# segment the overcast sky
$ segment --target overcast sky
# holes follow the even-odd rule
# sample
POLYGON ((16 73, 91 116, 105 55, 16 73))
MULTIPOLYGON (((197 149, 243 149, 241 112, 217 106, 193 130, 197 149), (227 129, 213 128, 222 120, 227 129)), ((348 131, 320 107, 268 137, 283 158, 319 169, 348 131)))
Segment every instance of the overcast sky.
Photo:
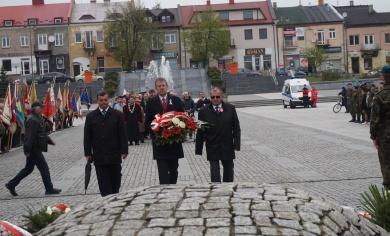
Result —
MULTIPOLYGON (((205 4, 207 0, 141 0, 146 7, 152 7, 158 2, 162 5, 160 6, 167 8, 172 7, 176 7, 179 2, 181 5, 200 4, 205 4)), ((354 0, 355 5, 362 4, 373 4, 375 9, 379 12, 380 11, 390 11, 390 0, 354 0)), ((15 5, 22 5, 31 4, 32 0, 0 0, 0 6, 15 5)), ((299 4, 300 0, 275 0, 278 4, 278 6, 293 6, 299 4)), ((325 2, 335 5, 349 5, 349 0, 325 0, 325 2)), ((303 5, 313 5, 317 4, 318 0, 301 0, 303 5)), ((70 2, 70 0, 45 0, 45 3, 70 2)), ((212 3, 225 3, 230 0, 211 0, 212 3)), ((255 1, 259 1, 257 0, 235 0, 236 2, 255 1)), ((89 2, 89 0, 76 0, 77 3, 82 2, 89 2)), ((102 2, 104 0, 97 0, 98 2, 102 2)), ((111 0, 114 1, 124 1, 122 0, 111 0)))

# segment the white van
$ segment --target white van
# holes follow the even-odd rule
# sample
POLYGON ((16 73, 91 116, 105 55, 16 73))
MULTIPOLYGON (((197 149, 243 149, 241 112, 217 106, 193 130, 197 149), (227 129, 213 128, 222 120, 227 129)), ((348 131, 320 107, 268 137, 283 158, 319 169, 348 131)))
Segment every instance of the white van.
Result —
POLYGON ((297 106, 304 106, 303 101, 303 89, 305 84, 308 89, 309 89, 309 100, 311 96, 311 87, 309 81, 305 79, 297 78, 289 79, 284 82, 284 84, 282 92, 282 100, 284 108, 288 106, 293 109, 297 106))

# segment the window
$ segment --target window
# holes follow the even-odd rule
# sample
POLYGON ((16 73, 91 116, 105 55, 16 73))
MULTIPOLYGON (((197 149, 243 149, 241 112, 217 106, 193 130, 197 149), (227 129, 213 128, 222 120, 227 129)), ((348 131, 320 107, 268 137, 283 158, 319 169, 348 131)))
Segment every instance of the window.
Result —
POLYGON ((370 45, 374 44, 374 36, 372 35, 365 35, 365 43, 366 45, 370 45))
POLYGON ((287 48, 293 47, 293 36, 284 36, 284 47, 287 48))
POLYGON ((360 41, 359 43, 359 35, 350 35, 349 38, 349 45, 353 46, 355 45, 359 45, 360 41))
POLYGON ((151 23, 153 22, 153 17, 149 16, 150 17, 145 17, 145 21, 151 23))
POLYGON ((389 64, 390 64, 390 56, 386 56, 386 63, 389 64))
POLYGON ((85 48, 93 48, 93 32, 91 31, 86 31, 86 37, 85 48))
POLYGON ((63 69, 65 68, 64 61, 64 57, 60 56, 62 57, 57 57, 56 60, 56 65, 57 69, 63 69))
POLYGON ((38 34, 38 45, 47 45, 47 34, 38 34))
POLYGON ((49 73, 49 60, 47 59, 42 59, 38 62, 41 62, 39 63, 40 67, 40 74, 43 75, 49 73))
POLYGON ((267 29, 265 28, 261 28, 263 29, 259 29, 259 38, 262 39, 267 39, 268 38, 267 33, 267 29))
POLYGON ((220 20, 224 21, 228 21, 229 19, 229 12, 227 11, 221 11, 223 12, 219 12, 219 16, 220 20))
POLYGON ((252 56, 244 56, 244 68, 250 69, 251 70, 253 69, 252 56))
POLYGON ((12 71, 12 67, 11 60, 2 60, 2 66, 5 72, 6 71, 12 71))
POLYGON ((162 16, 161 19, 162 22, 165 23, 171 22, 171 16, 167 15, 166 16, 162 16))
POLYGON ((21 62, 22 69, 22 73, 23 75, 27 75, 31 74, 30 66, 30 62, 29 59, 22 59, 21 62))
POLYGON ((152 37, 152 49, 157 50, 155 49, 160 49, 160 37, 158 33, 155 33, 152 37))
POLYGON ((165 43, 168 44, 172 44, 176 43, 176 34, 174 33, 169 33, 165 34, 165 43))
POLYGON ((27 35, 26 34, 22 34, 20 37, 20 43, 21 47, 25 47, 29 46, 29 39, 27 35))
POLYGON ((55 46, 63 46, 64 42, 63 41, 63 33, 55 33, 55 46))
POLYGON ((364 69, 367 70, 372 70, 372 58, 364 58, 364 69))
POLYGON ((3 36, 2 39, 2 48, 10 48, 10 40, 7 36, 3 36))
POLYGON ((97 59, 97 63, 98 71, 99 73, 103 73, 105 72, 104 67, 105 67, 104 62, 104 57, 98 57, 97 59))
POLYGON ((245 40, 252 40, 253 38, 252 29, 245 29, 244 32, 245 40))
POLYGON ((329 39, 336 39, 336 30, 334 29, 330 29, 329 32, 329 39))
POLYGON ((96 18, 94 16, 87 14, 88 15, 83 15, 78 19, 81 20, 93 20, 96 18))
POLYGON ((305 39, 305 37, 303 36, 297 36, 297 40, 300 41, 306 40, 305 39))
POLYGON ((55 24, 62 24, 62 18, 55 18, 54 21, 55 24))
POLYGON ((116 46, 116 36, 113 34, 111 34, 110 37, 110 46, 109 44, 110 48, 115 48, 116 46))
POLYGON ((321 45, 324 44, 325 44, 325 36, 324 31, 320 30, 322 31, 317 31, 317 43, 321 45))
POLYGON ((253 10, 244 10, 243 12, 243 16, 244 20, 249 20, 253 19, 253 10))
POLYGON ((28 24, 31 25, 36 25, 37 23, 37 19, 28 19, 28 24))
POLYGON ((272 55, 264 55, 263 58, 263 69, 266 70, 272 69, 271 56, 272 55))
POLYGON ((4 26, 7 27, 12 27, 13 25, 13 21, 11 20, 5 20, 4 22, 4 26))
POLYGON ((102 31, 97 31, 96 34, 97 34, 96 37, 96 41, 99 42, 103 42, 104 40, 104 32, 102 31))
POLYGON ((81 32, 76 32, 75 35, 75 43, 82 43, 82 37, 81 32))
POLYGON ((385 33, 385 43, 390 43, 390 33, 385 33))

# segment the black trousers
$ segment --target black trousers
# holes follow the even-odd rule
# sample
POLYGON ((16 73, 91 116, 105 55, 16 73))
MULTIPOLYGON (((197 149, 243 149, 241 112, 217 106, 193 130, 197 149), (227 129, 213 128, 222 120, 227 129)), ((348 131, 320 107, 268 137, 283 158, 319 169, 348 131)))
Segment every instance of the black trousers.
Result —
POLYGON ((37 167, 40 172, 46 191, 51 191, 53 188, 53 184, 52 184, 48 165, 41 151, 31 151, 30 156, 26 157, 26 164, 24 168, 8 183, 10 187, 15 187, 25 178, 33 172, 35 166, 38 166, 37 167))
POLYGON ((175 160, 157 160, 157 164, 159 177, 160 184, 175 184, 177 183, 178 173, 179 160, 177 159, 175 160))
POLYGON ((102 197, 112 194, 119 193, 119 191, 121 183, 121 165, 119 164, 114 164, 110 165, 95 165, 95 167, 99 188, 102 197))
MULTIPOLYGON (((233 159, 231 160, 221 160, 223 168, 223 182, 233 182, 234 180, 234 164, 233 159)), ((221 182, 220 169, 220 164, 218 160, 214 160, 212 161, 208 161, 210 162, 211 182, 221 182)))

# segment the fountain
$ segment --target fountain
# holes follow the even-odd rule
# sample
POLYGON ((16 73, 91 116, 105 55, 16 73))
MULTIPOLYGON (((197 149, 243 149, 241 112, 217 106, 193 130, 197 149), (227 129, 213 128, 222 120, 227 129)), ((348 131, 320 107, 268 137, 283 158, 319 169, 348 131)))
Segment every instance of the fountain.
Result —
POLYGON ((167 80, 169 89, 174 89, 174 82, 172 76, 171 69, 169 63, 164 56, 162 56, 160 66, 159 66, 157 62, 153 60, 150 63, 146 77, 145 85, 146 89, 149 89, 154 88, 154 83, 155 79, 161 77, 161 78, 165 78, 167 80))

